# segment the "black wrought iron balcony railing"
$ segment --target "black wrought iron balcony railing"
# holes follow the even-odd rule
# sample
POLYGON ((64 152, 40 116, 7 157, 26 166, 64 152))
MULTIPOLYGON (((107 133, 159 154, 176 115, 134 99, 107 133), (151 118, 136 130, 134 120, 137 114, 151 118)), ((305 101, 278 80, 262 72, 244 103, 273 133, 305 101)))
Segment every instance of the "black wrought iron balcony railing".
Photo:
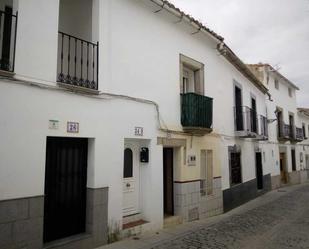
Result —
POLYGON ((93 43, 68 34, 59 31, 59 36, 58 43, 59 41, 58 62, 58 76, 57 81, 65 84, 77 86, 94 90, 98 90, 98 86, 99 56, 99 43, 93 43))
POLYGON ((287 140, 291 139, 292 134, 291 133, 291 126, 287 124, 286 124, 281 121, 280 123, 279 121, 278 128, 278 139, 283 140, 287 140))
POLYGON ((263 139, 267 139, 268 137, 268 125, 267 118, 265 116, 261 115, 260 116, 260 124, 261 128, 259 136, 260 135, 261 135, 263 139))
POLYGON ((301 128, 296 127, 295 132, 296 130, 295 135, 295 140, 301 142, 299 141, 303 141, 305 138, 304 139, 303 129, 301 128))
POLYGON ((212 128, 213 116, 213 99, 209 97, 204 96, 194 93, 186 93, 181 95, 181 122, 183 129, 187 131, 198 132, 204 133, 211 132, 212 128))
POLYGON ((239 133, 241 137, 254 137, 258 135, 259 128, 258 115, 256 111, 246 106, 241 106, 237 107, 234 107, 235 127, 235 131, 239 133))
POLYGON ((0 10, 0 66, 0 70, 6 71, 9 72, 14 72, 15 62, 16 39, 17 28, 18 16, 18 12, 14 15, 12 12, 12 8, 6 6, 5 11, 0 10))

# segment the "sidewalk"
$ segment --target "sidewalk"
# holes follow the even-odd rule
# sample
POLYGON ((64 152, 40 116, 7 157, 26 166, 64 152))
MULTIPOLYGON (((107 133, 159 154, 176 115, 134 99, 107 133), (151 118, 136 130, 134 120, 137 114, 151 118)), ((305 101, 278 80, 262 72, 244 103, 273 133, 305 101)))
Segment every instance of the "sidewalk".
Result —
POLYGON ((182 237, 186 234, 190 234, 203 228, 204 229, 210 226, 223 221, 231 217, 232 216, 236 216, 253 209, 274 201, 279 198, 287 194, 303 187, 309 184, 307 183, 305 184, 289 186, 276 190, 269 192, 264 195, 257 198, 227 213, 218 216, 192 222, 187 223, 170 228, 160 230, 156 232, 146 233, 142 235, 129 238, 119 242, 97 248, 98 249, 145 249, 153 247, 161 244, 166 241, 170 241, 182 237))

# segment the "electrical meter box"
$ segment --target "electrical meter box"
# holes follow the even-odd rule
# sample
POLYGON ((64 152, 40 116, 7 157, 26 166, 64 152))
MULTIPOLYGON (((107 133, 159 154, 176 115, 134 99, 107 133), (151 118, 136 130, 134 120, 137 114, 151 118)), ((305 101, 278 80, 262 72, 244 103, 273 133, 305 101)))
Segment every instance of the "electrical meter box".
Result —
POLYGON ((149 149, 146 147, 142 147, 140 150, 140 162, 144 163, 148 163, 149 161, 149 149))

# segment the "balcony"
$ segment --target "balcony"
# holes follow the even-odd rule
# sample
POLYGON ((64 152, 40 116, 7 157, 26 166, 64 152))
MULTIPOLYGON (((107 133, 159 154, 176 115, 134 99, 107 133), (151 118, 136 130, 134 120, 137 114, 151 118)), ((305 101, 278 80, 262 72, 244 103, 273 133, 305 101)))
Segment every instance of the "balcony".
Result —
POLYGON ((99 48, 98 43, 93 43, 79 38, 63 32, 59 32, 59 38, 58 69, 58 73, 57 82, 65 86, 72 86, 78 89, 98 90, 98 62, 99 48))
POLYGON ((12 12, 12 8, 8 7, 5 7, 5 11, 0 10, 0 67, 1 75, 8 76, 12 76, 10 75, 14 72, 15 60, 16 35, 17 27, 17 21, 18 17, 17 12, 15 16, 12 12))
POLYGON ((213 111, 213 99, 211 98, 194 93, 186 93, 181 95, 181 123, 185 132, 198 134, 203 135, 212 131, 213 111))
POLYGON ((294 135, 293 140, 296 142, 300 142, 304 140, 305 138, 304 139, 303 129, 301 128, 295 127, 295 137, 294 135))
POLYGON ((245 138, 259 138, 258 134, 259 129, 258 116, 256 112, 252 109, 246 106, 240 106, 238 107, 234 107, 235 127, 236 134, 238 137, 245 138))
POLYGON ((304 140, 303 129, 301 128, 299 128, 293 125, 289 125, 282 123, 282 124, 278 126, 278 140, 284 141, 288 141, 288 140, 292 142, 300 142, 304 140))
POLYGON ((262 115, 261 114, 259 119, 260 121, 260 128, 261 126, 260 133, 258 135, 258 140, 267 140, 268 138, 268 122, 266 117, 262 115))
POLYGON ((290 125, 288 125, 282 122, 279 122, 278 127, 278 140, 280 140, 285 141, 290 140, 293 135, 293 133, 290 125))

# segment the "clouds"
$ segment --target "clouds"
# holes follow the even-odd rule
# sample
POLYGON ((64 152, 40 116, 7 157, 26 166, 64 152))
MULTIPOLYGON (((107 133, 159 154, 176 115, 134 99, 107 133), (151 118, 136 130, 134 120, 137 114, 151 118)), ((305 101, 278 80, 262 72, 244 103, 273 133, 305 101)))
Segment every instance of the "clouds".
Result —
POLYGON ((247 63, 268 62, 274 65, 279 64, 280 72, 302 89, 298 94, 298 102, 299 106, 305 106, 309 107, 309 0, 227 0, 171 0, 175 5, 188 12, 225 38, 225 42, 236 52, 243 61, 247 63))

